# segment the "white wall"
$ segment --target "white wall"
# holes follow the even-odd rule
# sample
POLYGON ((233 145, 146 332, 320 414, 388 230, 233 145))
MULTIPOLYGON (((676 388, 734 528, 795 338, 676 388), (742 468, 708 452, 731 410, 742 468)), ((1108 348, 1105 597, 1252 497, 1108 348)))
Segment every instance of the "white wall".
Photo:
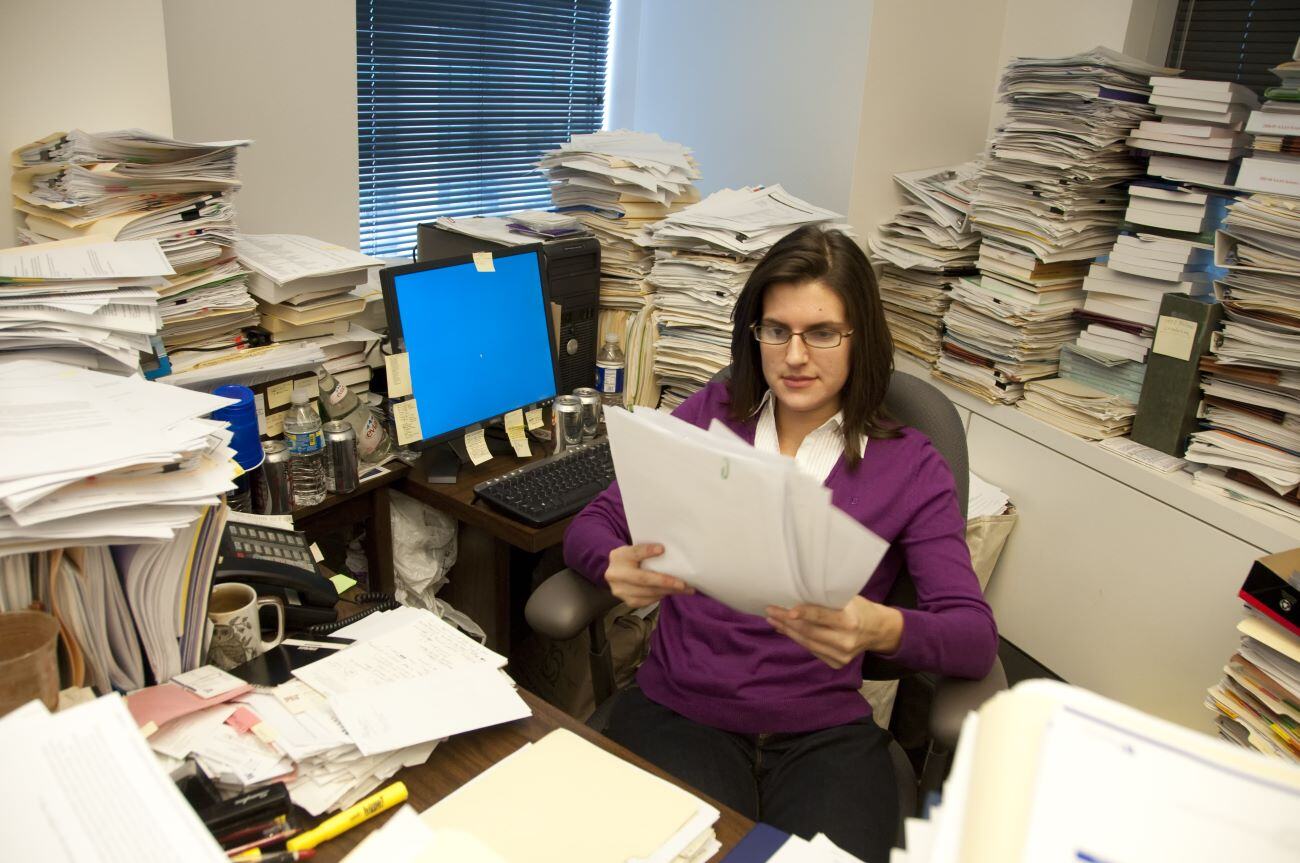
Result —
MULTIPOLYGON (((621 5, 618 26, 628 26, 635 6, 639 5, 634 104, 630 112, 616 92, 613 114, 622 125, 655 132, 692 148, 703 172, 700 188, 706 193, 725 187, 777 183, 810 202, 847 214, 873 7, 883 5, 865 0, 710 0, 654 0, 621 5)), ((616 37, 616 65, 633 62, 630 49, 616 37)))
MULTIPOLYGON (((0 7, 0 131, 0 150, 6 157, 13 149, 57 131, 79 128, 90 132, 137 127, 168 136, 173 131, 161 0, 119 0, 110 4, 97 0, 63 0, 57 3, 6 1, 0 7)), ((14 213, 9 204, 10 173, 7 167, 1 172, 0 247, 14 244, 14 213)))
POLYGON ((300 233, 356 249, 359 241, 358 153, 356 123, 356 53, 355 4, 350 0, 229 0, 219 3, 166 0, 164 6, 174 124, 177 137, 193 140, 253 139, 255 143, 240 155, 240 172, 244 185, 236 199, 238 226, 247 233, 300 233))

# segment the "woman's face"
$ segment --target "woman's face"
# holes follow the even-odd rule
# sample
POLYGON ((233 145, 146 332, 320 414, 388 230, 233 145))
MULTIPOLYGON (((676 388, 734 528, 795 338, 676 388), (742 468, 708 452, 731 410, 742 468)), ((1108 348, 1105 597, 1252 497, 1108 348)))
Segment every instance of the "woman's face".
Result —
MULTIPOLYGON (((785 345, 760 344, 763 374, 774 397, 786 411, 815 415, 820 419, 832 417, 840 408, 841 394, 850 370, 851 338, 843 338, 837 346, 829 348, 809 348, 801 337, 793 335, 785 345)), ((794 332, 817 330, 834 330, 844 334, 850 332, 845 306, 838 294, 819 280, 799 283, 779 283, 769 286, 764 294, 761 324, 780 326, 794 332)))

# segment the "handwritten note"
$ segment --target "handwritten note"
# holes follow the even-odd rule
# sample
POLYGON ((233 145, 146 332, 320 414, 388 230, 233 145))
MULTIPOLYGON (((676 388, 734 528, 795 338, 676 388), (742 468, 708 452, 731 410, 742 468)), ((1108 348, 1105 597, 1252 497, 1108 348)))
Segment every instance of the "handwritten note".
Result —
POLYGON ((396 428, 397 439, 400 446, 423 439, 416 399, 412 398, 395 404, 392 409, 396 428))
POLYGON ((412 383, 410 375, 409 353, 402 353, 385 357, 388 387, 388 394, 390 398, 400 398, 413 394, 412 383))
POLYGON ((477 429, 465 434, 464 439, 467 450, 471 459, 475 465, 480 465, 491 459, 492 455, 486 443, 483 429, 477 429))
POLYGON ((525 422, 522 410, 514 410, 505 415, 505 424, 508 436, 516 455, 521 458, 527 458, 531 456, 531 451, 525 429, 525 422))

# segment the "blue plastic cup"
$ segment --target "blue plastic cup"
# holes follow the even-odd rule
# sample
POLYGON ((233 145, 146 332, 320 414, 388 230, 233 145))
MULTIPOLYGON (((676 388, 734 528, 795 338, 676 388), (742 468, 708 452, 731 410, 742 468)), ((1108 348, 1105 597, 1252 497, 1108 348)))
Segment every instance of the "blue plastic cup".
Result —
POLYGON ((251 471, 261 464, 263 457, 253 392, 250 388, 240 385, 223 385, 212 391, 216 395, 237 400, 236 404, 225 407, 213 412, 213 419, 228 422, 234 436, 231 445, 235 451, 238 464, 246 471, 251 471))

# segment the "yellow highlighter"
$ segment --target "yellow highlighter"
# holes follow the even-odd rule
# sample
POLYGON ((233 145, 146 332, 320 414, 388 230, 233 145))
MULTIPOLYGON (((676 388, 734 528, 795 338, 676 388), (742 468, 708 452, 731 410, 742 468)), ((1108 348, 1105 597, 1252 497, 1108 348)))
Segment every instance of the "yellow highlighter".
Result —
POLYGON ((310 849, 341 834, 375 816, 405 801, 409 794, 403 782, 398 781, 323 822, 316 827, 290 839, 286 844, 286 849, 290 852, 310 849))

